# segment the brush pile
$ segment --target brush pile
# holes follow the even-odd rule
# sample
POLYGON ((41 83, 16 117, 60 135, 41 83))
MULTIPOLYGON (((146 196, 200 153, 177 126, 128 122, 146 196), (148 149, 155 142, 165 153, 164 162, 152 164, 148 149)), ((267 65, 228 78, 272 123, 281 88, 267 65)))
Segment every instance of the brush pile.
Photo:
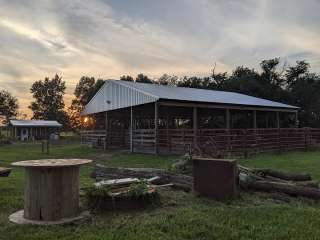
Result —
POLYGON ((137 178, 126 178, 109 180, 105 180, 95 183, 92 187, 85 189, 87 200, 88 205, 91 209, 106 210, 125 210, 142 208, 157 201, 159 196, 156 191, 156 187, 151 182, 157 179, 156 177, 154 178, 141 180, 137 178))

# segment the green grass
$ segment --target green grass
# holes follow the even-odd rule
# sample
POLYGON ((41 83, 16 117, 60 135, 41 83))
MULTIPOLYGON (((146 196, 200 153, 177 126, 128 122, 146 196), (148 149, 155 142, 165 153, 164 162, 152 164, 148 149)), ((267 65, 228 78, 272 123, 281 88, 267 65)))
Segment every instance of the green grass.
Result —
MULTIPOLYGON (((17 210, 23 208, 23 169, 14 169, 9 178, 0 178, 0 239, 47 239, 150 239, 320 239, 320 203, 309 200, 288 198, 289 202, 274 199, 274 194, 250 193, 242 193, 239 199, 225 203, 197 197, 190 193, 168 190, 161 190, 162 206, 152 207, 141 211, 123 212, 110 212, 93 215, 89 220, 69 225, 44 227, 16 225, 8 222, 8 215, 17 210)), ((130 154, 122 152, 104 152, 74 145, 69 145, 52 147, 49 156, 41 153, 41 146, 28 144, 0 146, 0 166, 9 166, 11 162, 30 159, 79 157, 93 159, 97 162, 110 166, 168 168, 177 156, 160 157, 140 154, 130 154)), ((240 161, 243 165, 255 167, 271 167, 289 171, 310 172, 316 180, 320 180, 320 152, 297 152, 279 155, 266 154, 240 161)), ((81 187, 86 186, 93 181, 88 177, 93 165, 81 167, 81 187)))

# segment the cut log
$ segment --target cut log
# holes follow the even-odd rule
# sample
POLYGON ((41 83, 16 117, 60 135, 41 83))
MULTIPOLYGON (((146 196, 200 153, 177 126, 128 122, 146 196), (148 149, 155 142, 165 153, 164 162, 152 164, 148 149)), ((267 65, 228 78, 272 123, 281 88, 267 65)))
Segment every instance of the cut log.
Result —
POLYGON ((124 186, 129 186, 130 184, 139 182, 139 179, 135 178, 122 178, 124 179, 119 179, 105 180, 97 182, 94 185, 97 187, 105 187, 118 188, 124 186))
POLYGON ((260 175, 264 175, 273 177, 289 181, 310 181, 311 179, 311 178, 310 174, 305 174, 301 173, 297 174, 298 173, 292 173, 286 172, 270 169, 254 169, 253 172, 260 175))
POLYGON ((11 172, 12 169, 10 168, 4 168, 0 167, 0 177, 8 177, 11 172))
POLYGON ((275 191, 288 194, 288 195, 296 197, 298 196, 310 198, 315 199, 320 199, 320 189, 313 188, 309 187, 298 186, 293 184, 288 184, 277 182, 271 182, 258 180, 258 181, 247 182, 247 186, 248 188, 260 191, 269 192, 275 191))
POLYGON ((294 183, 298 186, 308 187, 315 188, 319 188, 319 183, 315 181, 298 181, 300 182, 296 182, 294 183))

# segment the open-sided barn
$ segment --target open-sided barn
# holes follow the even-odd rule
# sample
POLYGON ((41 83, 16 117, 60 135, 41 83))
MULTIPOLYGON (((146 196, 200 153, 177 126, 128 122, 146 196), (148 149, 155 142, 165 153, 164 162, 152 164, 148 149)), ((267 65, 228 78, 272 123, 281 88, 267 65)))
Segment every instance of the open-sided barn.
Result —
MULTIPOLYGON (((107 148, 116 147, 129 149, 134 152, 169 153, 185 152, 187 148, 202 151, 206 146, 221 151, 237 152, 237 150, 265 144, 265 148, 268 149, 268 143, 259 141, 270 141, 271 137, 274 143, 269 150, 278 147, 283 134, 290 134, 295 127, 297 133, 297 115, 298 107, 233 92, 218 91, 190 88, 176 87, 116 80, 107 80, 105 84, 85 107, 82 113, 83 116, 91 117, 95 119, 93 128, 83 132, 82 139, 95 145, 101 145, 107 148), (269 138, 262 139, 262 134, 269 135, 269 138)), ((282 143, 287 147, 287 143, 282 143)))

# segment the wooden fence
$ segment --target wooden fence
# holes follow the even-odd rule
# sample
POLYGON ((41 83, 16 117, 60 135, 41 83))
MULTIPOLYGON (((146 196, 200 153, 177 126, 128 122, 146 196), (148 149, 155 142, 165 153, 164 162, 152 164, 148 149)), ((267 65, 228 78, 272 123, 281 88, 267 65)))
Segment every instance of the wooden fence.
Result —
POLYGON ((80 134, 81 144, 90 145, 88 146, 97 147, 105 147, 106 141, 105 143, 106 137, 106 131, 104 130, 84 130, 80 132, 80 134))
POLYGON ((153 146, 155 150, 155 144, 158 143, 158 153, 175 153, 180 154, 191 150, 199 154, 206 154, 219 156, 234 155, 248 155, 253 153, 272 152, 280 152, 292 150, 302 150, 310 148, 320 147, 320 129, 308 128, 272 128, 267 129, 200 129, 195 132, 191 129, 159 129, 157 142, 150 137, 154 135, 154 131, 148 129, 148 134, 144 134, 145 130, 141 130, 139 138, 143 140, 139 144, 139 148, 143 151, 145 142, 148 142, 148 153, 153 146))
POLYGON ((101 148, 119 148, 128 149, 130 145, 130 139, 129 130, 125 129, 119 129, 115 130, 109 130, 107 135, 106 130, 88 130, 82 131, 80 132, 81 138, 81 143, 87 145, 94 147, 101 148))
MULTIPOLYGON (((233 155, 237 156, 242 155, 247 155, 255 153, 270 152, 282 152, 292 150, 307 150, 305 149, 320 147, 320 129, 308 128, 269 128, 267 129, 199 129, 196 132, 191 129, 158 129, 158 139, 156 139, 155 129, 139 129, 133 130, 132 145, 134 152, 151 153, 155 153, 156 149, 161 154, 181 154, 191 150, 199 154, 206 154, 220 156, 233 155)), ((106 142, 106 133, 103 129, 102 131, 94 131, 86 132, 86 135, 81 134, 82 143, 88 141, 94 146, 116 146, 129 149, 130 145, 130 135, 128 130, 118 130, 110 131, 106 142)))

